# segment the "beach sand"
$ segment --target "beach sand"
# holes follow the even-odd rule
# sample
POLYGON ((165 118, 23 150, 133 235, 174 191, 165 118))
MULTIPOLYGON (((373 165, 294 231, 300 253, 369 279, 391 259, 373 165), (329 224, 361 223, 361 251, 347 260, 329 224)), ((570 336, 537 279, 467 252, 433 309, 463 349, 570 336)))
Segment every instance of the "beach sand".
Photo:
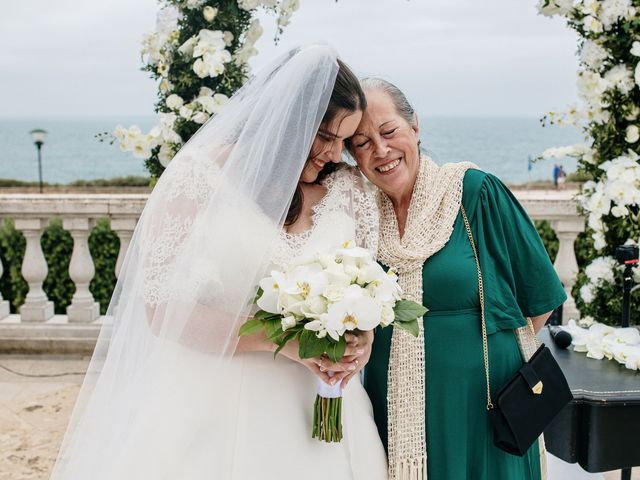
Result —
MULTIPOLYGON (((18 372, 31 375, 57 375, 76 372, 84 372, 88 364, 88 358, 57 356, 34 356, 0 355, 0 480, 44 480, 48 479, 84 376, 78 374, 49 377, 25 377, 7 371, 5 367, 18 372)), ((612 480, 621 478, 619 472, 610 472, 603 475, 591 475, 572 465, 553 459, 549 466, 550 480, 573 480, 594 479, 612 480)), ((640 468, 636 468, 633 473, 632 480, 640 480, 640 468)))

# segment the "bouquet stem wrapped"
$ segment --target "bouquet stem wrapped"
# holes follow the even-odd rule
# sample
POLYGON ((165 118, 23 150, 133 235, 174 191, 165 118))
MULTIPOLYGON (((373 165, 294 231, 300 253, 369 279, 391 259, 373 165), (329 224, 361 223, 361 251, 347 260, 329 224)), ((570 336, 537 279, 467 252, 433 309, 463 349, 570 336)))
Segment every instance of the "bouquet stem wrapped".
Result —
POLYGON ((312 437, 327 442, 340 442, 342 439, 342 424, 341 420, 342 406, 342 391, 340 382, 330 386, 318 378, 318 393, 315 399, 312 437))

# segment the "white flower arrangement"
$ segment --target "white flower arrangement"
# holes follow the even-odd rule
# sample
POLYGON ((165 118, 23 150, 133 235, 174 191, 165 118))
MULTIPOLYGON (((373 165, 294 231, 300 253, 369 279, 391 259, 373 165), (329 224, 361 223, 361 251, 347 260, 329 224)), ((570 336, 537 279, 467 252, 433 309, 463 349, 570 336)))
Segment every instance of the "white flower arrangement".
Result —
POLYGON ((560 327, 572 336, 573 351, 585 353, 588 358, 601 360, 602 359, 614 360, 628 369, 635 370, 640 370, 640 332, 636 327, 616 328, 595 322, 590 318, 580 322, 586 327, 579 326, 575 320, 570 320, 567 325, 560 327))
MULTIPOLYGON (((146 134, 134 125, 127 129, 119 126, 110 134, 111 142, 118 142, 121 150, 131 152, 138 158, 149 159, 155 155, 161 166, 166 167, 187 138, 181 138, 180 132, 194 130, 183 126, 187 123, 201 125, 218 112, 228 100, 228 94, 239 87, 248 74, 247 61, 258 53, 255 44, 264 32, 258 20, 253 18, 237 40, 232 32, 223 28, 216 28, 223 17, 220 12, 226 8, 226 23, 233 8, 206 0, 168 0, 166 5, 158 11, 155 31, 142 36, 142 54, 145 67, 159 82, 160 99, 155 108, 160 114, 159 125, 146 134), (181 60, 178 68, 184 69, 185 62, 194 78, 188 85, 206 82, 210 86, 223 83, 217 80, 225 77, 229 68, 236 70, 231 75, 237 83, 231 89, 228 79, 224 80, 224 91, 216 91, 204 86, 206 93, 190 98, 175 89, 174 83, 185 86, 184 78, 180 72, 173 73, 177 59, 181 60), (185 37, 183 29, 189 28, 187 19, 196 17, 200 19, 192 23, 198 26, 185 37), (207 28, 200 28, 203 19, 208 23, 207 28)), ((238 0, 238 7, 252 14, 260 8, 273 12, 280 32, 289 21, 293 12, 299 8, 299 0, 238 0)), ((102 135, 109 136, 105 133, 97 136, 102 140, 102 135)))

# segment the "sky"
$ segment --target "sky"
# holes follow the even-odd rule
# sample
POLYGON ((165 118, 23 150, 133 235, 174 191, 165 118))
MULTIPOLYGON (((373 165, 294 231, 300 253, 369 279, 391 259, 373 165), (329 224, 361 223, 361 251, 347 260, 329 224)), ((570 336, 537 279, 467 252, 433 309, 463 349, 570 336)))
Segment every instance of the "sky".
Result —
MULTIPOLYGON (((359 76, 382 76, 402 88, 421 115, 446 116, 516 116, 539 117, 551 109, 560 109, 575 101, 576 55, 577 36, 559 19, 550 19, 537 14, 533 0, 340 0, 300 0, 301 6, 276 45, 273 41, 276 19, 264 13, 260 14, 265 33, 256 46, 260 52, 250 63, 255 70, 293 46, 319 41, 332 44, 359 76)), ((157 90, 155 82, 141 69, 140 40, 143 34, 153 30, 159 3, 155 0, 112 0, 108 2, 93 0, 25 0, 5 3, 0 19, 0 117, 11 118, 152 115, 157 90)))

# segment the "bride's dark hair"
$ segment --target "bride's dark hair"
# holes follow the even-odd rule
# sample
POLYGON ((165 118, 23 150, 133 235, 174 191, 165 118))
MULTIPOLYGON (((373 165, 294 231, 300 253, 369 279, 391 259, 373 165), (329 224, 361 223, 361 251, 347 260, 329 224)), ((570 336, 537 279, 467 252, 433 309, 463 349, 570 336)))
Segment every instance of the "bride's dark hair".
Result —
MULTIPOLYGON (((326 126, 332 124, 341 111, 347 111, 351 113, 358 111, 364 111, 366 108, 366 97, 358 79, 348 66, 338 58, 337 62, 339 67, 334 86, 328 105, 327 109, 321 121, 321 126, 326 126)), ((291 225, 296 222, 301 212, 303 201, 303 193, 299 184, 295 191, 285 222, 285 226, 291 225)), ((328 175, 337 169, 339 165, 329 161, 319 173, 315 183, 319 183, 328 175)), ((315 151, 311 151, 309 157, 310 160, 321 152, 315 151)))

